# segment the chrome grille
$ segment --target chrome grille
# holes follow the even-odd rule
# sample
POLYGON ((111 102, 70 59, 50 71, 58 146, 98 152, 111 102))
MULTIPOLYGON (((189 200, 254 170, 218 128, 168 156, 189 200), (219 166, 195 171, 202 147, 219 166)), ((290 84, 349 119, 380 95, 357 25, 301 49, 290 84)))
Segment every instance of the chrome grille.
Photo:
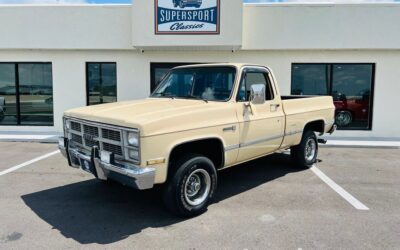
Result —
POLYGON ((86 125, 82 126, 84 127, 84 134, 86 134, 98 137, 99 135, 99 129, 97 127, 86 125))
POLYGON ((74 119, 69 121, 70 123, 70 128, 68 131, 68 137, 75 147, 81 148, 83 151, 90 152, 93 146, 97 146, 101 150, 107 151, 115 154, 117 157, 122 158, 124 157, 123 143, 122 130, 118 130, 118 128, 109 128, 108 126, 74 119))
POLYGON ((99 145, 99 141, 95 141, 87 139, 85 139, 85 144, 87 147, 91 147, 95 146, 99 147, 100 143, 99 145))
POLYGON ((104 128, 102 128, 102 137, 109 140, 116 141, 120 142, 121 140, 121 133, 120 131, 112 130, 104 128))
POLYGON ((81 144, 82 144, 82 136, 80 136, 76 134, 72 134, 71 136, 71 140, 76 143, 81 144))
POLYGON ((72 130, 76 131, 81 132, 81 124, 76 122, 71 121, 70 125, 72 130))
POLYGON ((107 143, 104 142, 103 145, 103 150, 106 151, 113 153, 116 155, 118 155, 122 156, 123 154, 121 146, 119 146, 107 143))

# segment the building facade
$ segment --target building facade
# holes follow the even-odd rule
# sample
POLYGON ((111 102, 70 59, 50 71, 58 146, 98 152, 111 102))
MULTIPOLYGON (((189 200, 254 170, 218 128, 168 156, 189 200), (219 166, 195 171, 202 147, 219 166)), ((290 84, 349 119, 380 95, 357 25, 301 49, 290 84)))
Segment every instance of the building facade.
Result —
POLYGON ((6 5, 0 7, 1 34, 0 45, 0 132, 40 132, 59 133, 62 129, 62 112, 67 109, 110 102, 146 98, 170 68, 178 65, 213 62, 243 62, 270 66, 276 75, 281 94, 312 95, 332 95, 337 109, 337 122, 341 127, 334 137, 400 140, 400 130, 397 125, 400 121, 400 113, 397 109, 400 90, 400 31, 398 24, 400 5, 392 4, 243 4, 241 0, 204 0, 185 6, 175 0, 137 0, 131 5, 6 5))

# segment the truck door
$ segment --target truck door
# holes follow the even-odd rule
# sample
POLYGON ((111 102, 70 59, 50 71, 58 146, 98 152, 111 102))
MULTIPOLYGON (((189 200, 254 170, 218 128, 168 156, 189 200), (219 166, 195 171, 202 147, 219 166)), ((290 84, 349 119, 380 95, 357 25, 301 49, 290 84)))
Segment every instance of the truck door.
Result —
POLYGON ((251 67, 243 69, 242 78, 239 87, 237 98, 237 116, 239 121, 240 143, 239 148, 238 161, 243 161, 267 154, 277 150, 280 146, 284 136, 284 114, 279 93, 272 83, 273 79, 267 69, 262 67, 251 67), (254 104, 250 102, 250 96, 251 86, 255 84, 265 84, 265 103, 261 104, 254 104))

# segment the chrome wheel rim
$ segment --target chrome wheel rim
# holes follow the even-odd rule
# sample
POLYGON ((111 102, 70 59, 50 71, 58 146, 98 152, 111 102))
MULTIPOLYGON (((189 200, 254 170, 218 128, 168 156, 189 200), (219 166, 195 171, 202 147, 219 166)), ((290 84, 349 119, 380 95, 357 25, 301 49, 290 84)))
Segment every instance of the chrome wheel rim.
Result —
POLYGON ((350 124, 352 120, 352 118, 351 113, 350 113, 347 111, 342 111, 338 113, 336 117, 336 123, 340 126, 346 126, 350 124))
POLYGON ((315 140, 313 138, 309 138, 307 142, 306 141, 305 153, 305 157, 307 161, 312 161, 314 158, 316 154, 316 148, 317 148, 315 140))
POLYGON ((206 170, 202 169, 197 169, 191 173, 187 179, 184 185, 184 194, 186 202, 193 206, 196 206, 201 204, 205 201, 206 201, 211 189, 211 178, 209 174, 206 170))

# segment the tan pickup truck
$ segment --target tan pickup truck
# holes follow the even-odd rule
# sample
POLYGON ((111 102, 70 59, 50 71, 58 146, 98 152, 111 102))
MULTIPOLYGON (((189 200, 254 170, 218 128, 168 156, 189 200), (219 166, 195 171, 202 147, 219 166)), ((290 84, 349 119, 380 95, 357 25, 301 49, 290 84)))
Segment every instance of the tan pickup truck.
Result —
POLYGON ((59 147, 71 167, 80 168, 91 173, 100 180, 113 180, 138 189, 150 189, 156 184, 163 184, 164 202, 170 211, 183 216, 195 216, 205 211, 217 188, 217 171, 273 153, 279 150, 290 149, 295 166, 304 168, 312 165, 316 160, 318 149, 318 141, 315 133, 331 133, 335 130, 334 119, 335 108, 331 96, 281 96, 273 74, 270 68, 262 66, 242 64, 204 64, 179 67, 172 69, 163 79, 157 88, 149 98, 143 100, 122 102, 86 107, 66 111, 64 115, 64 137, 60 139, 59 147))

